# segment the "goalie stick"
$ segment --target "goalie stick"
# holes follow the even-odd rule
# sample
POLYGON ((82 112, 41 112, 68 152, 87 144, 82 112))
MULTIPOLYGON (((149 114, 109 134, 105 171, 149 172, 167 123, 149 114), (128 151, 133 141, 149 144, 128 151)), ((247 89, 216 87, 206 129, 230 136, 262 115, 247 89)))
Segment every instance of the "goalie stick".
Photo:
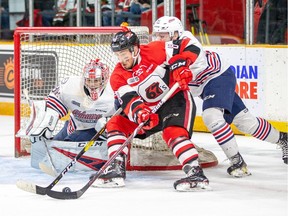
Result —
MULTIPOLYGON (((88 150, 100 136, 101 135, 104 133, 106 127, 106 123, 92 138, 83 148, 73 159, 63 170, 47 187, 42 187, 38 185, 22 180, 18 180, 16 184, 18 188, 19 188, 25 191, 41 195, 46 195, 47 193, 47 191, 51 190, 70 169, 81 157, 84 153, 88 151, 88 150)), ((114 116, 119 114, 122 112, 122 108, 120 108, 112 115, 114 116)))
MULTIPOLYGON (((61 191, 57 191, 49 190, 47 191, 47 195, 53 198, 58 199, 77 199, 81 197, 88 189, 93 183, 104 171, 112 162, 122 151, 123 149, 131 143, 133 139, 138 133, 142 128, 146 122, 141 122, 133 132, 127 139, 117 150, 107 161, 99 170, 96 174, 92 175, 87 183, 80 189, 76 191, 71 192, 69 187, 69 190, 64 190, 65 188, 61 191)), ((176 82, 173 86, 160 101, 151 111, 151 113, 156 113, 159 109, 170 97, 177 89, 179 86, 178 82, 177 84, 176 82)))

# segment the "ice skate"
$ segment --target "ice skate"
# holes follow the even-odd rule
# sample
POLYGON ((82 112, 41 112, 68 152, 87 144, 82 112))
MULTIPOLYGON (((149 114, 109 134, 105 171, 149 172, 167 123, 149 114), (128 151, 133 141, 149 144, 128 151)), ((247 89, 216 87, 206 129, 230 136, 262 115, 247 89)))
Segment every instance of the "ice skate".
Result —
POLYGON ((248 176, 252 174, 248 171, 247 165, 243 159, 239 152, 237 154, 230 158, 228 159, 230 160, 232 165, 227 169, 228 174, 233 175, 231 176, 236 177, 238 178, 248 176))
POLYGON ((288 150, 287 137, 287 133, 281 132, 280 133, 280 137, 278 142, 277 143, 282 149, 282 158, 285 164, 287 164, 288 162, 288 150))
POLYGON ((186 192, 191 191, 200 191, 204 189, 211 189, 209 186, 209 181, 206 176, 205 176, 201 167, 197 166, 192 167, 191 165, 187 164, 183 167, 183 171, 186 173, 187 177, 181 179, 176 181, 174 184, 174 186, 175 190, 180 191, 186 192))
POLYGON ((118 187, 123 187, 125 186, 125 182, 124 181, 126 177, 125 158, 125 156, 120 155, 116 157, 116 158, 104 171, 100 176, 98 179, 96 179, 92 186, 95 187, 103 187, 107 188, 118 187))

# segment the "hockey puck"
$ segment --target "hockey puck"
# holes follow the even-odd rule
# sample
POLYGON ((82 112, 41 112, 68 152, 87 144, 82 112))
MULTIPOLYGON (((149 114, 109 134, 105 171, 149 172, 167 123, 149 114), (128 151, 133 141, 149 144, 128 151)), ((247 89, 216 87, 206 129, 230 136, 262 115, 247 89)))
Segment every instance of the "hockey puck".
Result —
POLYGON ((62 192, 68 193, 72 191, 71 190, 69 187, 64 187, 62 190, 62 192))

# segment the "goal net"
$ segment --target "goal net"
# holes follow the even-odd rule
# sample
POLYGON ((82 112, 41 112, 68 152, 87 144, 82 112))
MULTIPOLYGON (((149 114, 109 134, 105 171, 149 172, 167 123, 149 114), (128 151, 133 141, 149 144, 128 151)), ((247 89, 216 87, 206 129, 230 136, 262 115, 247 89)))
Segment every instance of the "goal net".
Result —
MULTIPOLYGON (((118 32, 128 30, 123 27, 67 27, 63 28, 55 27, 44 28, 40 27, 28 28, 23 27, 15 29, 14 38, 15 90, 15 96, 14 100, 15 106, 15 135, 21 129, 26 128, 30 114, 30 109, 23 93, 23 89, 27 89, 31 100, 37 101, 45 98, 50 92, 64 77, 82 74, 84 64, 88 62, 92 59, 99 58, 106 62, 112 71, 116 64, 113 60, 110 44, 114 34, 118 32)), ((163 170, 180 168, 178 162, 175 158, 162 139, 160 133, 143 140, 134 139, 130 151, 128 169, 148 169, 163 170)), ((15 137, 15 157, 19 157, 25 155, 29 155, 30 140, 26 138, 15 137)), ((147 27, 131 27, 131 30, 137 34, 142 45, 149 42, 149 31, 147 27)), ((58 124, 55 131, 56 134, 61 128, 65 119, 62 119, 58 124)))

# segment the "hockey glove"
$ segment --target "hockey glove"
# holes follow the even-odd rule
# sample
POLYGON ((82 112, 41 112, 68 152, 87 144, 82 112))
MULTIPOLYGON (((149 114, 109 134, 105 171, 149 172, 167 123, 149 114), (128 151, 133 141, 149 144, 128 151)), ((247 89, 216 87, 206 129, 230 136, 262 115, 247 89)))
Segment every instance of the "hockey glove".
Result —
POLYGON ((106 117, 103 117, 99 119, 98 120, 95 126, 95 130, 98 132, 103 128, 107 121, 106 117))
POLYGON ((184 90, 189 90, 189 88, 188 83, 191 82, 191 81, 193 77, 191 70, 186 66, 186 61, 183 59, 178 59, 175 61, 172 60, 175 58, 171 58, 169 62, 173 62, 174 63, 170 64, 170 70, 172 73, 172 74, 174 81, 178 82, 181 89, 184 90))
POLYGON ((147 106, 143 104, 139 104, 135 109, 133 116, 134 122, 140 124, 143 122, 146 122, 143 127, 143 129, 148 130, 152 129, 153 128, 158 125, 159 121, 159 119, 158 114, 152 113, 151 114, 151 109, 147 106))

